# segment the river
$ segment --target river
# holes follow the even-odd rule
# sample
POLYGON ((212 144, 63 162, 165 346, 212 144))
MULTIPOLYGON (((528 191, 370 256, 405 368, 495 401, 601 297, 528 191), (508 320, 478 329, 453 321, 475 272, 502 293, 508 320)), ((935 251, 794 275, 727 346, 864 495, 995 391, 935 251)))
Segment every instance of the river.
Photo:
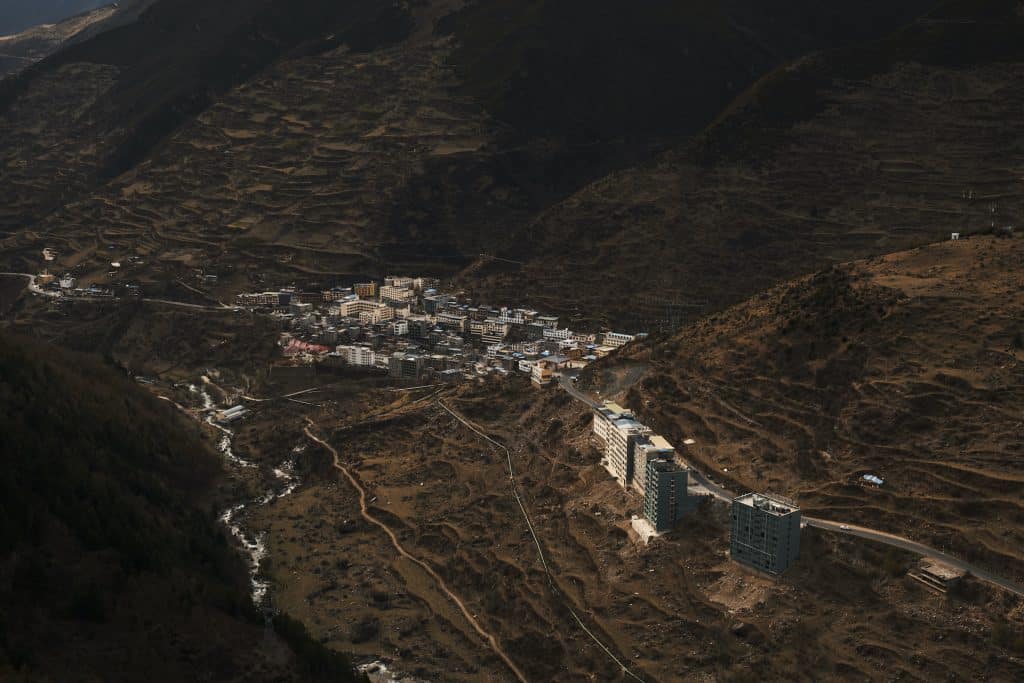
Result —
MULTIPOLYGON (((295 457, 305 449, 305 443, 294 446, 290 458, 282 462, 272 470, 276 482, 265 493, 247 502, 236 503, 223 511, 219 518, 246 553, 248 559, 251 597, 255 606, 263 606, 269 587, 269 582, 259 576, 261 564, 267 554, 264 532, 253 533, 245 529, 244 522, 248 511, 255 507, 265 506, 294 492, 302 482, 295 474, 295 457)), ((219 408, 205 387, 189 385, 190 392, 198 395, 205 422, 221 433, 217 448, 226 464, 236 472, 249 468, 258 468, 257 464, 240 457, 234 451, 234 431, 218 423, 216 418, 219 408)))

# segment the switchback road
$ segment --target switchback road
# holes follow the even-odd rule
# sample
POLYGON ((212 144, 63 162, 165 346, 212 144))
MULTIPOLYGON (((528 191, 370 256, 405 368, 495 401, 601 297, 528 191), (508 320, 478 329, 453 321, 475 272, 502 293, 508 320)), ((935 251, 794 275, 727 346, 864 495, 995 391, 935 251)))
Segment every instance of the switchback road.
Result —
MULTIPOLYGON (((980 567, 933 548, 901 536, 878 530, 847 523, 806 516, 802 516, 802 520, 806 525, 828 531, 867 539, 914 553, 923 556, 936 559, 971 574, 979 579, 1024 597, 1024 586, 994 574, 980 567)), ((730 503, 737 495, 710 481, 704 474, 689 465, 691 475, 696 482, 707 489, 716 499, 730 503)), ((559 384, 568 394, 592 408, 599 408, 602 404, 578 389, 568 377, 563 375, 559 377, 559 384)))

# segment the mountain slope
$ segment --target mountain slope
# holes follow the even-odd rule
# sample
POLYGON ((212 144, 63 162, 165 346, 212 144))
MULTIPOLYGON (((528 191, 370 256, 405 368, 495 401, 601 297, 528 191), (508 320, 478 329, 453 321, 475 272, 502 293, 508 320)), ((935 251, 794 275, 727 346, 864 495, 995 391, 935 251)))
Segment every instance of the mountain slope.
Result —
POLYGON ((298 661, 285 644, 268 631, 248 601, 245 572, 213 518, 211 493, 220 473, 218 462, 194 425, 185 422, 170 405, 147 396, 132 383, 88 359, 6 333, 0 336, 0 425, 5 462, 0 477, 0 640, 0 677, 9 680, 17 674, 32 680, 306 680, 330 673, 334 680, 352 680, 351 667, 339 656, 327 657, 285 621, 279 628, 304 656, 298 661))
POLYGON ((387 269, 431 269, 448 275, 483 251, 516 248, 517 230, 543 209, 610 170, 635 162, 700 130, 734 95, 771 68, 805 50, 884 34, 932 3, 924 0, 890 7, 874 2, 825 11, 798 0, 783 2, 784 15, 817 17, 812 26, 777 20, 750 2, 657 3, 639 14, 621 3, 474 3, 454 13, 448 0, 402 5, 367 0, 337 3, 228 3, 219 14, 202 2, 156 2, 138 21, 65 50, 1 88, 0 157, 11 198, 0 210, 0 229, 11 235, 4 253, 37 254, 38 240, 68 240, 57 247, 98 270, 107 259, 92 250, 140 250, 152 257, 150 275, 160 279, 184 259, 253 264, 284 281, 300 274, 354 277, 387 269))
POLYGON ((1024 161, 1024 128, 1017 112, 1024 103, 1024 19, 1013 2, 952 3, 883 41, 808 57, 771 74, 745 93, 699 138, 649 163, 609 175, 548 210, 514 236, 504 257, 527 264, 521 269, 498 262, 473 271, 463 282, 487 297, 507 301, 523 281, 534 283, 527 291, 537 306, 604 312, 611 322, 653 331, 736 302, 775 283, 835 263, 942 239, 951 232, 985 230, 993 223, 1011 222, 1024 209, 1018 169, 1024 161))
POLYGON ((1024 434, 1019 407, 1024 404, 1024 299, 1020 285, 1024 240, 983 237, 954 241, 849 264, 785 284, 684 329, 677 336, 637 352, 650 363, 647 375, 627 399, 651 425, 676 443, 693 436, 699 444, 689 453, 707 469, 731 483, 733 490, 770 490, 796 497, 807 514, 856 522, 909 535, 1020 578, 1024 576, 1024 556, 1019 549, 1024 538, 1024 434), (862 474, 876 474, 886 481, 879 489, 864 487, 862 474))

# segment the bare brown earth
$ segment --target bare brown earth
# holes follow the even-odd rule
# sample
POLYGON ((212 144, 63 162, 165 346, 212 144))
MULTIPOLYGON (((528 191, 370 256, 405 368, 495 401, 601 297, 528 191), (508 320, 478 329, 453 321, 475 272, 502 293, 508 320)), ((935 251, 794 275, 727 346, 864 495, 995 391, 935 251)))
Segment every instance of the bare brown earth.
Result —
MULTIPOLYGON (((667 329, 741 300, 775 284, 831 264, 887 253, 947 238, 949 233, 988 230, 991 225, 1012 224, 1024 208, 1018 169, 1024 161, 1024 123, 1015 113, 1024 103, 1024 70, 1018 62, 955 67, 898 62, 884 72, 864 78, 844 78, 840 71, 813 94, 820 111, 793 125, 770 130, 768 145, 747 130, 727 128, 738 113, 723 114, 724 143, 740 147, 739 153, 702 155, 696 146, 668 154, 656 162, 609 175, 548 210, 520 232, 508 256, 524 265, 488 261, 472 268, 462 278, 467 287, 499 300, 517 293, 537 306, 653 332, 667 329)), ((797 116, 786 110, 800 105, 782 96, 761 118, 797 116)))
MULTIPOLYGON (((1015 680, 1023 674, 1016 643, 1022 626, 1020 601, 973 582, 952 598, 939 598, 902 576, 914 558, 855 540, 805 529, 801 562, 777 584, 741 573, 725 556, 728 532, 723 507, 701 511, 670 535, 639 548, 625 528, 641 504, 610 481, 589 438, 589 414, 558 390, 536 391, 521 381, 465 387, 437 396, 391 392, 374 381, 318 376, 309 368, 273 365, 272 331, 264 319, 232 314, 186 315, 147 304, 56 304, 24 296, 8 316, 21 331, 101 350, 114 362, 157 378, 160 386, 219 370, 213 382, 270 398, 316 385, 329 385, 300 404, 279 399, 253 404, 253 416, 239 424, 236 452, 259 465, 220 494, 250 501, 274 483, 272 469, 293 456, 302 485, 292 495, 248 512, 246 530, 267 532, 272 604, 299 618, 328 645, 367 660, 386 657, 400 670, 434 680, 512 680, 511 674, 426 572, 398 556, 383 531, 361 521, 356 492, 330 465, 330 456, 301 433, 309 416, 367 491, 372 514, 393 529, 405 549, 434 568, 530 680, 616 680, 620 670, 565 611, 565 599, 603 643, 644 680, 854 679, 885 680, 896 675, 928 681, 943 677, 1015 680), (551 591, 510 487, 503 455, 438 407, 439 397, 512 449, 520 494, 533 521, 560 591, 551 591)), ((933 321, 948 339, 887 369, 910 393, 885 395, 878 404, 909 425, 919 392, 908 378, 915 362, 937 364, 944 375, 963 374, 973 388, 954 383, 959 409, 941 417, 979 441, 992 428, 994 450, 1013 436, 1014 421, 997 416, 1021 404, 1013 379, 993 359, 1014 340, 1003 328, 1020 319, 1017 280, 1021 242, 974 239, 856 264, 849 275, 829 274, 773 290, 694 329, 661 356, 640 350, 619 367, 597 367, 603 395, 629 392, 625 400, 675 443, 692 434, 703 465, 747 468, 736 454, 747 438, 755 455, 770 451, 744 428, 784 444, 795 433, 771 415, 809 421, 832 391, 815 385, 819 376, 840 387, 848 375, 836 349, 884 342, 884 356, 898 359, 924 343, 925 322, 933 321), (801 393, 771 392, 740 371, 768 348, 793 349, 778 386, 796 385, 801 393), (685 393, 655 379, 691 371, 708 380, 685 393), (759 336, 763 323, 781 313, 792 329, 759 336), (711 334, 725 324, 736 325, 735 343, 711 334), (948 275, 965 290, 959 298, 939 284, 948 275), (679 354, 685 349, 709 355, 706 367, 679 354), (819 362, 801 371, 813 339, 819 362), (689 415, 705 413, 708 427, 689 415)), ((833 436, 834 463, 815 480, 790 473, 801 465, 780 445, 777 463, 755 463, 771 476, 742 482, 798 494, 806 509, 828 517, 823 503, 840 500, 840 520, 860 521, 942 545, 923 521, 946 510, 930 500, 953 497, 932 481, 962 482, 992 501, 959 522, 965 542, 950 549, 966 556, 1010 528, 1007 545, 1019 536, 1019 527, 998 526, 1020 492, 1001 476, 1014 473, 1013 464, 990 453, 918 449, 937 461, 904 466, 888 450, 840 449, 833 436), (888 482, 879 492, 835 485, 832 481, 859 473, 858 458, 888 482), (937 464, 938 457, 985 471, 972 476, 937 464), (922 481, 923 504, 906 491, 911 471, 922 481), (911 520, 881 514, 878 505, 911 510, 911 520), (849 495, 862 496, 874 506, 859 513, 849 495)), ((914 435, 926 445, 956 436, 926 411, 930 426, 914 435)), ((870 437, 853 432, 863 443, 885 444, 887 421, 874 420, 870 437)), ((862 424, 840 409, 839 434, 862 424)), ((1010 558, 977 557, 1012 574, 1010 558)))
MULTIPOLYGON (((0 178, 8 191, 0 211, 0 251, 8 270, 36 270, 45 245, 61 252, 55 266, 92 279, 103 279, 110 261, 141 257, 122 276, 148 283, 171 281, 201 267, 220 275, 220 297, 266 282, 324 284, 400 270, 450 276, 463 270, 462 284, 494 303, 520 303, 637 329, 669 328, 815 267, 929 242, 954 229, 988 227, 992 201, 999 221, 1019 210, 1020 61, 987 59, 952 68, 906 58, 866 77, 839 69, 820 90, 807 86, 822 111, 803 119, 784 106, 768 113, 783 120, 769 152, 705 159, 688 142, 736 93, 792 50, 789 29, 809 40, 806 49, 835 42, 785 21, 766 21, 760 6, 714 19, 736 53, 691 26, 704 15, 696 2, 668 13, 689 30, 697 53, 710 52, 729 66, 721 72, 695 67, 671 29, 641 21, 629 39, 644 44, 647 30, 677 63, 682 81, 655 82, 634 53, 610 57, 611 82, 599 67, 584 80, 553 81, 565 66, 533 42, 555 39, 532 24, 553 21, 570 36, 586 35, 586 44, 566 57, 590 65, 587 54, 616 55, 605 43, 604 19, 581 34, 574 28, 591 15, 584 2, 568 10, 553 2, 539 15, 517 8, 523 27, 509 26, 477 5, 457 15, 476 36, 473 50, 442 25, 459 3, 439 0, 409 6, 412 28, 406 38, 353 50, 345 46, 311 56, 291 52, 217 96, 198 116, 186 116, 154 140, 132 128, 141 113, 125 103, 135 76, 118 49, 78 51, 24 83, 25 91, 5 94, 0 122, 0 178), (473 89, 483 80, 497 87, 521 81, 521 71, 544 91, 566 92, 568 110, 546 96, 541 111, 561 112, 554 130, 511 90, 502 108, 473 89), (614 83, 629 84, 623 92, 669 93, 632 105, 614 83), (674 145, 677 151, 611 175, 604 174, 674 145), (582 108, 601 135, 563 117, 582 108), (744 30, 748 13, 769 39, 765 44, 744 30), (473 262, 481 252, 502 254, 513 262, 473 262), (493 54, 485 38, 493 28, 502 45, 493 54), (504 109, 523 113, 529 125, 504 109)), ((897 25, 867 20, 863 38, 887 31, 897 25)), ((815 25, 814 14, 795 1, 789 11, 815 25)), ((739 147, 753 136, 742 130, 734 138, 739 147)), ((655 50, 659 68, 674 63, 655 50)), ((176 104, 160 114, 175 120, 176 104)))
POLYGON ((633 352, 651 363, 646 377, 626 397, 646 421, 677 443, 685 436, 697 439, 691 456, 737 489, 770 490, 796 497, 806 513, 837 520, 848 520, 906 535, 1017 577, 1024 577, 1024 414, 1024 342, 1024 294, 1021 290, 1024 240, 975 239, 944 243, 843 266, 785 284, 691 326, 666 343, 633 352), (866 487, 858 480, 868 472, 884 478, 884 487, 866 487))
POLYGON ((20 277, 10 277, 0 276, 0 314, 6 314, 24 294, 28 282, 26 278, 20 277))
MULTIPOLYGON (((475 227, 460 235, 416 226, 412 218, 394 224, 392 213, 427 166, 459 165, 476 156, 492 140, 494 125, 470 99, 455 94, 453 70, 445 64, 453 45, 450 38, 434 39, 427 30, 406 45, 356 53, 345 47, 311 57, 284 60, 226 96, 162 145, 152 159, 90 194, 101 164, 122 141, 124 130, 91 129, 96 120, 110 126, 102 97, 119 76, 116 67, 74 63, 35 80, 0 121, 4 141, 0 166, 12 189, 0 220, 11 235, 2 245, 11 267, 32 268, 43 245, 59 250, 58 268, 71 267, 88 279, 104 279, 110 260, 139 256, 143 264, 127 266, 125 276, 144 281, 167 281, 201 267, 222 277, 222 289, 230 293, 252 286, 251 277, 332 281, 371 274, 397 260, 407 269, 450 272, 466 260, 462 251, 476 251, 481 236, 475 227)), ((483 178, 479 190, 486 193, 496 181, 483 178)))
POLYGON ((597 463, 599 455, 589 442, 589 414, 555 389, 539 393, 520 380, 505 384, 448 390, 444 401, 511 447, 518 485, 560 592, 549 588, 524 519, 511 493, 504 455, 439 408, 436 396, 380 392, 328 395, 320 410, 292 404, 276 410, 273 423, 252 422, 239 436, 239 454, 273 459, 300 443, 304 483, 294 494, 252 512, 251 528, 267 532, 274 604, 302 619, 316 636, 335 647, 369 659, 385 657, 400 671, 435 680, 480 681, 514 680, 511 674, 426 573, 396 552, 385 533, 360 518, 357 492, 329 465, 330 455, 302 435, 303 412, 314 418, 316 430, 340 452, 343 464, 366 490, 372 515, 393 529, 405 549, 434 568, 531 680, 622 680, 622 672, 566 612, 566 603, 580 614, 588 628, 642 680, 747 680, 755 674, 766 677, 933 680, 944 672, 966 680, 981 672, 992 679, 1009 680, 1024 674, 1020 661, 991 641, 994 622, 1020 622, 1020 601, 969 581, 962 595, 941 599, 902 577, 911 557, 808 528, 800 564, 777 584, 747 575, 728 562, 725 508, 713 505, 699 511, 678 530, 644 548, 627 532, 629 514, 638 512, 639 501, 621 490, 597 463))

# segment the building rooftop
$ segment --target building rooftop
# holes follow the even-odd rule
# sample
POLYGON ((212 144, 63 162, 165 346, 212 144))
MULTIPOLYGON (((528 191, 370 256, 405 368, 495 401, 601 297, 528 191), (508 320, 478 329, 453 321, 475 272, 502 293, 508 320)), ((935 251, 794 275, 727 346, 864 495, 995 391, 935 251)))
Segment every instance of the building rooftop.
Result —
POLYGON ((954 581, 963 578, 966 573, 964 570, 957 568, 937 560, 929 558, 925 558, 920 561, 919 566, 921 570, 933 575, 937 578, 944 581, 954 581))
POLYGON ((640 430, 646 430, 647 428, 641 423, 631 418, 621 418, 613 421, 613 425, 618 429, 623 430, 629 430, 633 429, 640 430))
POLYGON ((800 510, 793 502, 776 495, 770 494, 749 493, 734 499, 734 503, 750 506, 777 516, 784 516, 800 510))
POLYGON ((680 465, 672 460, 664 460, 656 459, 654 460, 649 460, 646 466, 660 472, 690 471, 685 467, 680 465))
POLYGON ((652 435, 649 440, 654 447, 659 449, 668 450, 674 450, 674 447, 663 437, 659 435, 652 435))

